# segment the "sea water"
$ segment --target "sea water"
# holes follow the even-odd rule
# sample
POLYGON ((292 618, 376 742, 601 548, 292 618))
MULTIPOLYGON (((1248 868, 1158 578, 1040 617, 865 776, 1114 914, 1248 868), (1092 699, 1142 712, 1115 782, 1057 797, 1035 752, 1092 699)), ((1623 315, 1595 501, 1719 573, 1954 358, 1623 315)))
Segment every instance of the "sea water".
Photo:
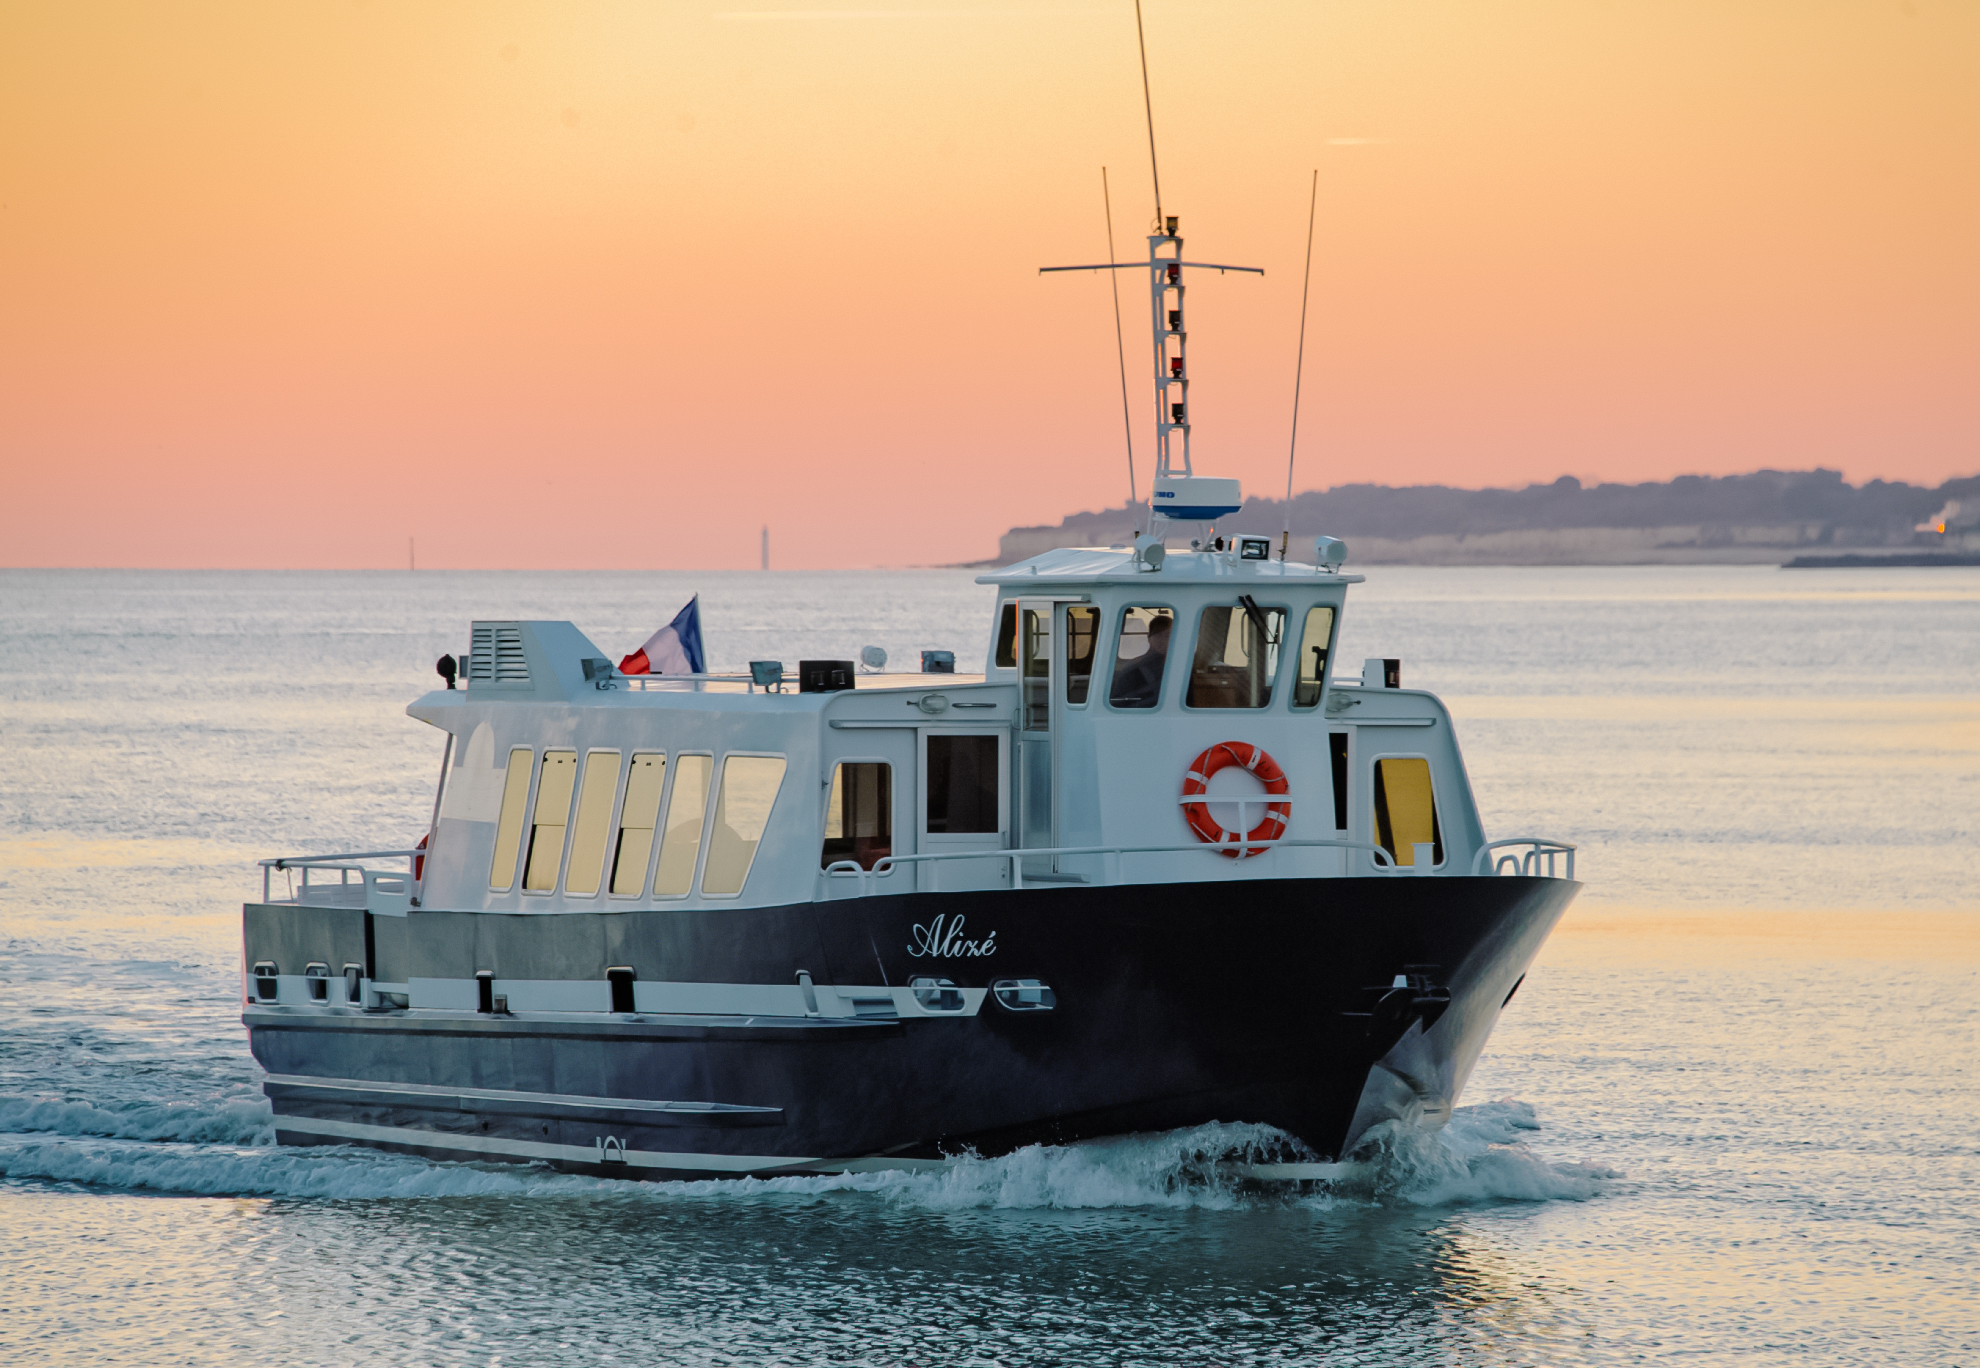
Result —
POLYGON ((475 617, 567 617, 616 657, 700 592, 711 665, 951 648, 965 666, 985 649, 991 593, 955 572, 702 574, 0 572, 0 1363, 1069 1364, 1980 1363, 1980 841, 1980 571, 1685 569, 1375 569, 1350 598, 1339 656, 1401 656, 1404 685, 1436 689, 1451 705, 1489 833, 1574 840, 1586 888, 1503 1018, 1451 1124, 1439 1132, 1388 1129, 1339 1182, 1292 1192, 1245 1189, 1221 1162, 1270 1138, 1240 1123, 964 1162, 944 1173, 642 1185, 344 1150, 278 1149, 239 1018, 239 912, 267 855, 404 847, 427 826, 442 738, 402 714, 475 617))

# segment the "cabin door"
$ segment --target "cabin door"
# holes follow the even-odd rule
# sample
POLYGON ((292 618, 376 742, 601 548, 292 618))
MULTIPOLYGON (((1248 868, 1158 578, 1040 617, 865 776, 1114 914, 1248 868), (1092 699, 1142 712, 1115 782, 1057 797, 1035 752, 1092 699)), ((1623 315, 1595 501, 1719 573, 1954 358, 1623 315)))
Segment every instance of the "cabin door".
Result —
MULTIPOLYGON (((1018 807, 1018 846, 1028 849, 1050 848, 1057 844, 1054 805, 1054 712, 1059 689, 1059 665, 1053 645, 1056 604, 1050 599, 1024 599, 1019 601, 1019 660, 1021 695, 1016 767, 1018 807)), ((1024 860, 1025 877, 1051 874, 1056 868, 1056 857, 1042 856, 1024 860)))
POLYGON ((923 728, 920 737, 921 796, 919 845, 922 853, 958 856, 970 851, 985 851, 985 858, 930 861, 917 866, 920 890, 998 889, 1009 885, 1009 860, 989 852, 1001 852, 1007 845, 1011 811, 1004 778, 1009 771, 1010 728, 970 728, 943 725, 923 728))

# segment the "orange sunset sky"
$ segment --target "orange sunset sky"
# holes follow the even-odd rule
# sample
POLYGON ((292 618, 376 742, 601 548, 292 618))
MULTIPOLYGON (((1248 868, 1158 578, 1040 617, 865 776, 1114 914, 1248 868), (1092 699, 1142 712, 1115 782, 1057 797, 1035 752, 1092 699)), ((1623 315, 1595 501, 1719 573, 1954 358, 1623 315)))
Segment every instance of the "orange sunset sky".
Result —
MULTIPOLYGON (((940 564, 990 555, 1003 528, 1121 502, 1126 492, 1112 315, 1104 276, 1037 276, 1036 267, 1105 256, 1099 167, 1111 168, 1117 251, 1142 255, 1152 207, 1132 4, 875 0, 863 10, 785 4, 303 0, 154 4, 11 0, 0 17, 0 565, 399 567, 415 535, 422 567, 753 567, 765 522, 779 567, 940 564)), ((1967 0, 1341 0, 1291 4, 1144 0, 1165 206, 1181 217, 1190 257, 1265 266, 1265 278, 1192 276, 1189 300, 1197 470, 1283 491, 1309 175, 1319 168, 1319 219, 1297 486, 1353 482, 1495 484, 1813 467, 1928 483, 1980 470, 1980 5, 1967 0)), ((1144 284, 1123 279, 1142 490, 1149 465, 1144 284)))

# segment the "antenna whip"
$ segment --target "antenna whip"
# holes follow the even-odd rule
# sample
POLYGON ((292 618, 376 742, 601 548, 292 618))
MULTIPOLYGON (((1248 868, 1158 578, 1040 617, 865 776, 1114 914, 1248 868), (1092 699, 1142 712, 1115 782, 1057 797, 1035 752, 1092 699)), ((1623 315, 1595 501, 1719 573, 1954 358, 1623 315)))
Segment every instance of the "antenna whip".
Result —
MULTIPOLYGON (((1132 427, 1126 378, 1124 342, 1118 292, 1118 276, 1110 268, 1109 277, 1112 290, 1117 336, 1117 353, 1119 358, 1121 390, 1130 488, 1129 511, 1135 523, 1135 532, 1139 536, 1138 493, 1135 475, 1132 438, 1132 427)), ((1106 168, 1102 166, 1103 195, 1106 217, 1109 260, 1110 267, 1115 266, 1114 245, 1111 223, 1111 207, 1106 168)))
POLYGON ((1140 0, 1135 0, 1138 40, 1144 89, 1144 102, 1148 127, 1151 158, 1151 170, 1154 186, 1156 206, 1156 231, 1162 231, 1164 221, 1162 213, 1159 184, 1159 168, 1157 164, 1155 138, 1152 117, 1152 98, 1150 94, 1147 63, 1140 0))
POLYGON ((1307 316, 1315 217, 1317 209, 1317 168, 1314 168, 1310 194, 1309 227, 1303 285, 1290 446, 1284 525, 1280 555, 1281 563, 1286 560, 1289 547, 1291 510, 1301 383, 1303 376, 1303 350, 1307 316))

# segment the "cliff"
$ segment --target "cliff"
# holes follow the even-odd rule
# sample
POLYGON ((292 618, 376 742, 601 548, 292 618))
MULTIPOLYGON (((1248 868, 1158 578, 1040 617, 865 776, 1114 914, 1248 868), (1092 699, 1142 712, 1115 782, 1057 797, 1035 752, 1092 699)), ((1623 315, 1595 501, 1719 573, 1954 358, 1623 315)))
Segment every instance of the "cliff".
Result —
MULTIPOLYGON (((1502 564, 1775 563, 1808 550, 1980 550, 1980 476, 1951 480, 1935 488, 1878 480, 1852 487, 1834 470, 1764 471, 1729 477, 1683 476, 1667 483, 1583 485, 1571 476, 1521 489, 1462 489, 1439 485, 1398 487, 1359 483, 1299 494, 1292 501, 1293 557, 1303 559, 1317 534, 1343 538, 1355 563, 1502 564)), ((1057 525, 1013 528, 1000 539, 998 563, 1010 563, 1055 547, 1122 544, 1132 536, 1136 510, 1123 507, 1071 515, 1057 525)), ((1251 497, 1238 514, 1217 524, 1219 534, 1278 535, 1285 522, 1285 501, 1251 497)))

